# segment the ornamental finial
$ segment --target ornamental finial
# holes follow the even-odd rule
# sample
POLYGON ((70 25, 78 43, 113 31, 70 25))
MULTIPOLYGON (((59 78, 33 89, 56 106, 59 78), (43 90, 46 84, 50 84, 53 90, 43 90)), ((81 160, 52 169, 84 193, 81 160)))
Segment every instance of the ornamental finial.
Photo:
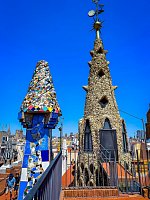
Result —
POLYGON ((99 18, 99 14, 100 14, 104 12, 103 8, 104 6, 103 4, 99 4, 99 0, 92 0, 93 4, 94 2, 96 6, 96 9, 94 10, 90 10, 88 13, 88 15, 89 17, 93 17, 94 21, 93 27, 92 31, 94 28, 96 31, 96 39, 99 39, 100 37, 100 33, 99 35, 100 31, 101 26, 102 28, 102 23, 100 19, 99 18))

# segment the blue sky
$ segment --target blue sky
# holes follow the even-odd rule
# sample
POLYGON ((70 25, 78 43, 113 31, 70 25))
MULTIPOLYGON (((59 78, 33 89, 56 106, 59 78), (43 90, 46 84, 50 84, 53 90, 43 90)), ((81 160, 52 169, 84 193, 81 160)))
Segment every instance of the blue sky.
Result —
MULTIPOLYGON (((95 38, 95 33, 91 31, 92 27, 92 19, 87 16, 88 10, 95 8, 91 0, 61 1, 36 0, 16 1, 6 0, 1 2, 0 13, 0 92, 0 129, 2 129, 2 125, 10 124, 12 132, 21 127, 17 119, 17 115, 22 101, 25 95, 37 61, 43 59, 49 62, 50 68, 57 94, 57 97, 63 113, 64 121, 64 132, 70 133, 78 131, 78 121, 83 115, 85 99, 85 93, 81 86, 87 84, 89 69, 87 62, 91 59, 89 52, 93 47, 93 43, 95 38)), ((101 16, 104 21, 101 37, 103 40, 104 46, 108 51, 107 58, 110 62, 110 69, 114 86, 118 85, 116 92, 116 96, 119 108, 134 115, 145 119, 150 99, 149 79, 150 71, 149 46, 150 46, 150 17, 149 13, 150 7, 150 0, 145 0, 141 1, 137 0, 103 0, 100 2, 105 4, 105 13, 101 16)), ((142 125, 141 121, 120 113, 125 120, 127 124, 129 135, 133 135, 137 129, 142 129, 142 125)))

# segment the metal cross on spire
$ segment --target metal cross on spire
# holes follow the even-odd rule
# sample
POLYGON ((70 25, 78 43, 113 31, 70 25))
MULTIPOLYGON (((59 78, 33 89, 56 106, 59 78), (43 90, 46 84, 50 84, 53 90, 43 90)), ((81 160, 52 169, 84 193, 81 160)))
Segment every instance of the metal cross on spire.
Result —
POLYGON ((99 34, 101 26, 102 28, 102 23, 99 18, 99 13, 100 15, 103 11, 104 13, 103 7, 104 5, 103 4, 99 4, 99 1, 101 0, 92 0, 93 4, 94 2, 96 6, 96 9, 95 10, 91 10, 88 12, 88 16, 91 17, 93 17, 94 21, 93 29, 97 30, 96 31, 96 38, 99 39, 99 34))

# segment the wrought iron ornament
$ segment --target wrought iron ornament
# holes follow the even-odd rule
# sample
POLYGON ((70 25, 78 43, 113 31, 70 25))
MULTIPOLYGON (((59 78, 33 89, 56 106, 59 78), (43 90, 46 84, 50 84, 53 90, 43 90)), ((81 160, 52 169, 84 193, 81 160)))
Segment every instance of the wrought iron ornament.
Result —
POLYGON ((91 17, 93 17, 94 20, 93 29, 91 30, 95 29, 97 33, 96 36, 98 39, 99 37, 99 31, 102 26, 102 23, 104 23, 100 20, 99 15, 104 12, 104 8, 103 10, 104 5, 103 4, 99 4, 99 1, 101 0, 92 0, 92 2, 96 5, 96 9, 95 10, 91 10, 88 12, 88 16, 91 17))

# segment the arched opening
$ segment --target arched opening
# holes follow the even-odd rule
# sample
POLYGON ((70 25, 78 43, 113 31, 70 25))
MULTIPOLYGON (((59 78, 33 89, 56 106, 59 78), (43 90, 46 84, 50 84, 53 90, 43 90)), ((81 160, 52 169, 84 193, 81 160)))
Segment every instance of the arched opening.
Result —
POLYGON ((107 118, 106 117, 104 124, 103 129, 112 129, 110 122, 111 121, 107 118))
POLYGON ((108 103, 108 100, 106 96, 104 96, 104 98, 103 96, 99 102, 101 106, 101 108, 105 108, 108 103))
POLYGON ((75 176, 75 165, 73 165, 72 170, 72 176, 75 176))
POLYGON ((107 162, 110 161, 118 160, 117 143, 117 139, 116 130, 112 129, 112 127, 109 119, 107 117, 104 122, 103 130, 102 128, 100 131, 100 147, 102 154, 101 154, 103 159, 107 162))
POLYGON ((101 69, 98 73, 98 77, 101 78, 105 75, 104 71, 101 69))
POLYGON ((97 53, 102 54, 103 52, 103 50, 101 46, 97 51, 97 53))
POLYGON ((123 145, 123 151, 124 153, 128 152, 128 147, 127 137, 126 133, 127 135, 124 122, 122 122, 122 131, 123 145))
POLYGON ((90 170, 90 171, 93 175, 94 173, 94 168, 95 168, 93 164, 90 164, 90 168, 89 166, 90 170))
POLYGON ((83 174, 84 169, 84 165, 85 164, 81 163, 81 168, 83 174))
POLYGON ((79 180, 80 176, 80 168, 78 166, 77 171, 77 180, 79 180))
POLYGON ((100 164, 99 163, 99 168, 95 170, 97 171, 95 172, 96 178, 96 186, 107 186, 108 184, 108 176, 107 178, 108 175, 105 170, 104 170, 102 165, 100 164))
POLYGON ((99 170, 97 168, 95 173, 96 177, 96 186, 100 186, 99 174, 99 170))
POLYGON ((89 185, 92 186, 93 186, 93 182, 91 180, 89 185))
POLYGON ((85 184, 87 187, 89 180, 89 174, 87 168, 85 168, 85 184))
POLYGON ((92 142, 92 136, 90 126, 89 120, 86 120, 85 130, 84 137, 84 151, 92 152, 93 151, 92 142))

